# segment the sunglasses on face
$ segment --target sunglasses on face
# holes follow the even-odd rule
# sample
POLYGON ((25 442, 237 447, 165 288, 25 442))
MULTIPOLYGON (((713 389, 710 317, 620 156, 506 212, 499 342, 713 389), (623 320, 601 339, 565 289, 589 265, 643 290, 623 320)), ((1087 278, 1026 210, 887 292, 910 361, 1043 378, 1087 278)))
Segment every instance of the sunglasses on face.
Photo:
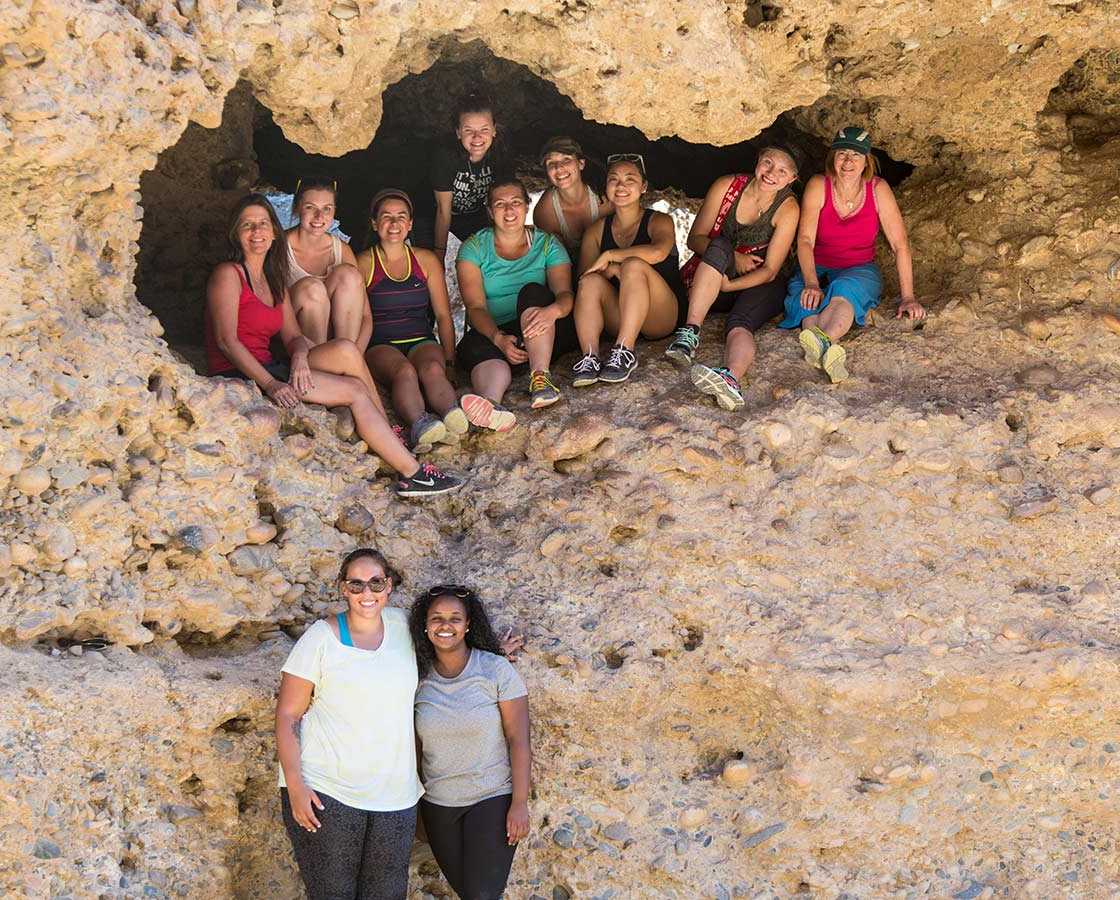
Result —
POLYGON ((608 155, 606 159, 606 163, 608 167, 617 162, 631 162, 636 164, 644 178, 646 175, 646 169, 643 155, 638 153, 619 153, 608 155))
POLYGON ((375 577, 368 580, 356 579, 347 579, 342 582, 343 590, 347 593, 353 595, 360 595, 367 590, 374 594, 380 593, 391 586, 391 580, 384 577, 375 577))

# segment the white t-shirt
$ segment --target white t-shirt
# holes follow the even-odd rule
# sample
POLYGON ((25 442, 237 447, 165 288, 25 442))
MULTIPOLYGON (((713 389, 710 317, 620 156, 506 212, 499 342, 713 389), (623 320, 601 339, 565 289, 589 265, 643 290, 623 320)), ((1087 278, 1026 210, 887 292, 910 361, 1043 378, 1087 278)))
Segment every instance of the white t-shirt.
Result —
MULTIPOLYGON (((394 811, 412 807, 424 792, 417 775, 413 710, 418 674, 405 611, 391 606, 382 611, 385 633, 381 647, 374 651, 343 645, 326 620, 317 621, 301 636, 290 653, 281 671, 308 680, 314 685, 313 699, 300 724, 301 772, 305 785, 353 808, 375 811, 394 811)), ((282 768, 278 779, 281 787, 285 786, 282 768)))

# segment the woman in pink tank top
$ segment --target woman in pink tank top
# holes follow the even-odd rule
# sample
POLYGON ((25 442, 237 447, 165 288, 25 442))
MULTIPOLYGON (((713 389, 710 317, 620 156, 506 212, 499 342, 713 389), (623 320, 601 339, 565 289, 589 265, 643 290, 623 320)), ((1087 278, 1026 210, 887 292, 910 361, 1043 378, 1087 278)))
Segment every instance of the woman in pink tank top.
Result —
POLYGON ((790 280, 785 302, 786 316, 779 327, 802 329, 799 338, 807 363, 824 371, 834 384, 847 378, 846 352, 838 342, 855 324, 864 325, 868 311, 879 304, 882 284, 874 253, 880 226, 895 255, 901 295, 896 316, 922 319, 926 312, 914 296, 911 252, 905 228, 894 194, 884 180, 877 177, 868 131, 850 125, 840 131, 832 142, 825 164, 825 174, 810 178, 803 197, 797 243, 799 270, 790 280))
POLYGON ((331 337, 351 340, 364 352, 372 335, 372 320, 365 295, 365 286, 358 270, 354 251, 336 235, 329 232, 336 210, 337 183, 329 178, 314 176, 300 179, 292 203, 292 214, 298 218, 298 224, 286 232, 289 274, 287 281, 296 318, 302 332, 316 346, 331 337))
POLYGON ((332 407, 343 406, 350 408, 357 433, 368 446, 399 473, 397 492, 401 497, 441 494, 461 486, 463 480, 443 473, 429 464, 421 465, 392 431, 360 350, 352 340, 336 339, 315 345, 302 334, 286 289, 287 253, 282 228, 270 203, 262 194, 249 194, 234 207, 228 234, 232 260, 218 264, 207 283, 206 341, 215 373, 253 381, 276 405, 289 410, 304 402, 332 407), (268 348, 271 339, 278 334, 290 358, 290 369, 274 363, 268 348))

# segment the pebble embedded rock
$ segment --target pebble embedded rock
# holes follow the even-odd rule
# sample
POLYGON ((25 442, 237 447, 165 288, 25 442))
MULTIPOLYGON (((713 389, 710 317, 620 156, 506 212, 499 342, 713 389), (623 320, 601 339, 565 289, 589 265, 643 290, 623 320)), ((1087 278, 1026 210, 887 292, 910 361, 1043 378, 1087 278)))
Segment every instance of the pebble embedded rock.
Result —
POLYGON ((14 482, 17 489, 22 493, 29 496, 38 496, 51 487, 51 477, 46 468, 39 466, 33 466, 21 470, 15 477, 14 482))
POLYGON ((356 503, 345 506, 336 520, 335 525, 340 531, 353 536, 360 536, 373 527, 375 521, 373 516, 365 506, 356 503))
POLYGON ((757 773, 757 769, 752 763, 741 760, 734 760, 726 763, 723 768, 722 773, 723 782, 732 787, 742 787, 749 783, 757 773))

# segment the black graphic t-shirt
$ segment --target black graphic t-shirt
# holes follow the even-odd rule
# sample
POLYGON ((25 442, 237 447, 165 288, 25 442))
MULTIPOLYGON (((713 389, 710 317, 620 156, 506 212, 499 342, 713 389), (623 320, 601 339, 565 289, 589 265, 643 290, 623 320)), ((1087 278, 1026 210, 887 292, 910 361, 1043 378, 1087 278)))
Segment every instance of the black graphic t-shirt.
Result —
POLYGON ((462 147, 441 147, 434 155, 430 172, 431 187, 436 192, 450 191, 452 195, 452 215, 457 216, 479 212, 485 209, 487 193, 494 179, 496 168, 493 148, 480 161, 471 163, 462 147))

